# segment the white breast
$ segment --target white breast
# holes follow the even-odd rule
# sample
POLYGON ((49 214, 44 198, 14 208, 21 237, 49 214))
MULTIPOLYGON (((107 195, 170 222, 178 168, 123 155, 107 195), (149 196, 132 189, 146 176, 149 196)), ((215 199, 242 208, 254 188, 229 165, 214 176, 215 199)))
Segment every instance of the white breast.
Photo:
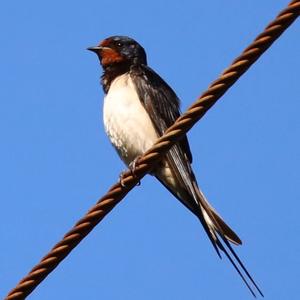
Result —
POLYGON ((151 120, 140 101, 133 83, 128 73, 118 77, 113 81, 107 94, 104 99, 103 116, 104 124, 106 132, 112 143, 114 145, 123 161, 128 165, 132 161, 138 156, 142 154, 152 146, 158 137, 151 120))

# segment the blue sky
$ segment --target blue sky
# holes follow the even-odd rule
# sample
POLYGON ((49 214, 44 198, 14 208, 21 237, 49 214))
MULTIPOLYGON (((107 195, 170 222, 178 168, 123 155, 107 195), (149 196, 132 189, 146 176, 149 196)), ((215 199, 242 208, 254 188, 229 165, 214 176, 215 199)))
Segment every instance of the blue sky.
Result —
MULTIPOLYGON (((182 100, 182 110, 186 109, 208 85, 262 30, 289 1, 284 0, 270 1, 185 1, 150 1, 146 4, 140 1, 54 1, 2 1, 0 5, 0 21, 2 41, 0 49, 0 95, 1 99, 0 126, 1 145, 0 149, 1 211, 0 299, 4 296, 118 178, 124 167, 104 134, 101 114, 103 94, 99 84, 100 69, 96 57, 85 49, 108 36, 117 34, 128 35, 139 41, 147 49, 149 63, 175 90, 182 100)), ((188 134, 194 157, 193 165, 200 185, 207 196, 229 224, 239 233, 245 244, 236 250, 264 292, 267 299, 299 299, 300 234, 299 133, 300 88, 299 79, 300 28, 299 21, 294 23, 260 60, 254 65, 188 134)), ((226 259, 219 260, 208 241, 199 222, 153 178, 147 176, 110 214, 32 294, 29 299, 158 299, 253 299, 226 259)))

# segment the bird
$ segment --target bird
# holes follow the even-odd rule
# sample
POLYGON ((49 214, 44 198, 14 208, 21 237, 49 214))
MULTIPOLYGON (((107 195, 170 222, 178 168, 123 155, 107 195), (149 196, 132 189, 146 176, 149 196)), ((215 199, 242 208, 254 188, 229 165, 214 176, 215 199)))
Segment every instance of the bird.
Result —
MULTIPOLYGON (((103 114, 103 120, 106 133, 121 159, 130 168, 135 165, 136 160, 152 146, 159 137, 163 135, 167 128, 171 126, 180 115, 180 101, 173 89, 152 69, 148 66, 146 53, 143 47, 135 40, 129 37, 116 35, 105 38, 96 46, 86 48, 96 54, 103 69, 101 80, 104 93, 103 114)), ((234 250, 232 245, 241 245, 242 241, 238 236, 225 222, 208 201, 199 187, 194 173, 192 169, 192 155, 187 137, 185 134, 182 139, 173 146, 151 172, 158 180, 176 198, 199 219, 212 245, 221 259, 221 252, 227 257, 254 297, 256 297, 255 288, 262 297, 262 292, 234 250)))

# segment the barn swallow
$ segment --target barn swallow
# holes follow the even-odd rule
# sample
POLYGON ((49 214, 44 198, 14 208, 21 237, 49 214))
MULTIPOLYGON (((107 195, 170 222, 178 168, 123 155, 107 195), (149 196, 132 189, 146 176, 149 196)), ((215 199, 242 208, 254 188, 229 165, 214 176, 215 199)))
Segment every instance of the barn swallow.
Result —
MULTIPOLYGON (((170 86, 153 70, 147 64, 146 52, 143 47, 133 39, 125 36, 113 36, 103 40, 98 46, 87 48, 97 54, 104 72, 101 78, 104 94, 103 118, 105 130, 111 142, 126 165, 130 167, 135 160, 149 149, 166 130, 180 115, 180 102, 177 96, 170 86)), ((263 296, 261 291, 233 249, 231 244, 238 245, 242 244, 241 240, 233 230, 227 225, 216 211, 209 203, 200 189, 197 182, 191 166, 192 156, 186 135, 172 147, 151 173, 185 206, 200 220, 208 237, 219 256, 224 253, 254 296, 255 296, 255 289, 263 296)))

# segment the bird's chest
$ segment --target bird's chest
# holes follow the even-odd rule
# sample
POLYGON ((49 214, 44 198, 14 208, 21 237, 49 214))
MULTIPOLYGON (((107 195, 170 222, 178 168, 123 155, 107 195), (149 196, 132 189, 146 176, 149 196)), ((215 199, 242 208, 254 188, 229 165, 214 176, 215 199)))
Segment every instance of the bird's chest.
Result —
POLYGON ((104 99, 103 116, 104 124, 106 132, 111 142, 117 150, 120 156, 127 165, 139 155, 143 153, 153 145, 157 138, 157 134, 152 123, 150 118, 142 104, 139 98, 134 85, 128 74, 126 74, 116 78, 112 83, 108 92, 104 99))

